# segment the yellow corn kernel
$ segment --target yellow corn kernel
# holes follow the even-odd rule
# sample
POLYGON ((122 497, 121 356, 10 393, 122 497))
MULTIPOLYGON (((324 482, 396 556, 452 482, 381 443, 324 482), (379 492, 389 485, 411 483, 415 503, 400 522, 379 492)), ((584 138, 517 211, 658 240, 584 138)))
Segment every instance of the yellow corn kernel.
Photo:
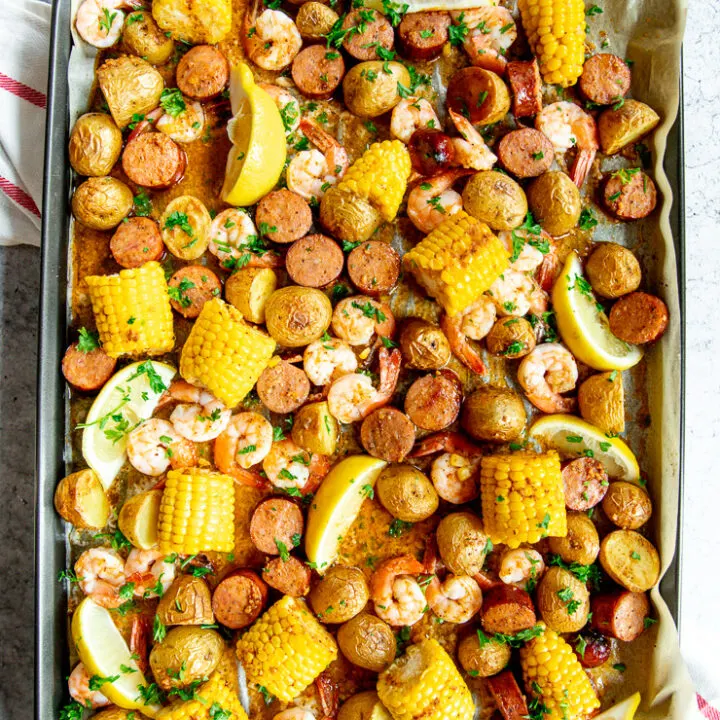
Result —
POLYGON ((303 600, 285 596, 264 613, 237 642, 237 655, 244 668, 249 682, 266 688, 268 692, 285 702, 292 700, 307 688, 315 679, 337 656, 337 646, 333 637, 315 618, 303 600))
POLYGON ((505 543, 511 548, 517 548, 523 543, 534 543, 547 536, 564 537, 567 533, 566 515, 563 484, 559 457, 555 450, 540 454, 525 452, 484 456, 481 461, 480 485, 483 516, 486 531, 494 543, 505 543))
POLYGON ((234 547, 234 501, 235 497, 234 482, 231 477, 199 468, 188 468, 180 470, 171 470, 168 474, 161 501, 158 520, 158 534, 160 551, 164 553, 177 553, 189 555, 210 551, 231 552, 234 547))
POLYGON ((196 690, 196 698, 187 701, 179 700, 160 710, 156 717, 160 720, 212 720, 218 715, 225 717, 220 711, 230 712, 231 720, 247 720, 247 716, 236 693, 228 686, 220 673, 216 672, 196 690))
POLYGON ((214 299, 206 302, 183 348, 180 360, 180 375, 189 382, 206 388, 229 407, 234 407, 251 391, 262 371, 268 365, 277 344, 269 336, 244 322, 241 312, 219 299, 214 299))
POLYGON ((100 339, 106 353, 115 358, 125 355, 158 355, 171 351, 174 346, 173 318, 164 271, 158 262, 149 262, 138 268, 121 270, 118 274, 105 276, 86 276, 86 280, 100 339))
POLYGON ((449 315, 454 315, 464 310, 481 296, 495 281, 509 265, 509 255, 502 243, 492 232, 488 226, 461 210, 444 221, 423 240, 404 256, 404 265, 429 294, 437 299, 449 315))

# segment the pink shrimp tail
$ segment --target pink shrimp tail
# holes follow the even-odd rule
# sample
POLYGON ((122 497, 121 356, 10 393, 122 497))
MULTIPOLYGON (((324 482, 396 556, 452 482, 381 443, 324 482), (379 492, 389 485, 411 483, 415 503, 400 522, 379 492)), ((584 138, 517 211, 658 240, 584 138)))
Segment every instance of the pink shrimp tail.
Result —
POLYGON ((469 341, 462 333, 459 326, 459 319, 453 319, 444 314, 441 318, 440 323, 441 328, 447 337, 453 352, 469 369, 478 374, 484 375, 487 371, 481 356, 472 346, 469 341))
POLYGON ((525 394, 533 405, 546 414, 571 413, 575 410, 577 403, 576 398, 567 398, 557 397, 552 399, 542 396, 531 394, 525 394))
POLYGON ((236 483, 242 485, 259 489, 263 489, 268 487, 268 481, 257 472, 249 470, 236 466, 228 474, 232 476, 236 483))
POLYGON ((408 457, 420 457, 443 451, 448 452, 469 455, 477 455, 481 454, 480 449, 460 434, 452 431, 444 431, 425 438, 415 445, 408 457))
POLYGON ((339 688, 337 684, 325 670, 316 678, 315 683, 319 697, 321 709, 325 716, 325 720, 331 720, 337 716, 339 705, 339 688))
POLYGON ((585 150, 579 150, 570 172, 570 177, 573 182, 578 188, 582 188, 588 176, 595 158, 597 150, 593 149, 585 150))
POLYGON ((132 626, 130 638, 130 649, 137 657, 137 665, 141 672, 146 673, 149 667, 148 658, 148 650, 150 639, 151 620, 146 616, 135 616, 132 622, 132 626))
POLYGON ((127 142, 129 143, 140 135, 152 129, 155 123, 163 116, 164 112, 163 107, 158 107, 146 115, 143 120, 137 123, 129 135, 127 142))

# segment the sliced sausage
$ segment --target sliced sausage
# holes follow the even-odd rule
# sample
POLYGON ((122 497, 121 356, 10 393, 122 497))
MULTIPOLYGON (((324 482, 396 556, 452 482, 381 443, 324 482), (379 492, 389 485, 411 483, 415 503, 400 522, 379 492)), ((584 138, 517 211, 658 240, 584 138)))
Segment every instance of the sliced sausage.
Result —
POLYGON ((397 28, 399 42, 404 55, 414 60, 429 60, 439 56, 444 45, 448 40, 448 29, 452 20, 447 12, 435 11, 410 13, 405 15, 397 28))
POLYGON ((512 672, 510 671, 504 671, 487 679, 489 688, 498 708, 504 720, 518 720, 529 717, 529 711, 524 697, 512 672))
POLYGON ((455 152, 452 140, 449 136, 440 130, 420 128, 413 133, 408 143, 412 166, 416 171, 425 176, 432 176, 450 168, 455 158, 455 152))
POLYGON ((494 587, 504 585, 503 581, 499 577, 494 571, 493 571, 485 569, 480 571, 473 576, 483 592, 487 591, 494 587))
POLYGON ((610 644, 604 636, 598 632, 591 630, 580 635, 576 641, 571 645, 583 668, 593 668, 598 667, 607 661, 611 653, 611 649, 610 644))
POLYGON ((513 635, 523 630, 535 626, 536 616, 532 600, 527 592, 515 586, 503 584, 492 588, 484 595, 481 613, 481 623, 486 632, 513 635))
POLYGON ((646 593, 642 593, 619 590, 614 592, 596 595, 591 597, 591 610, 592 614, 591 625, 600 632, 625 642, 632 642, 642 633, 645 627, 645 618, 649 615, 650 607, 646 593))
POLYGON ((612 175, 605 184, 603 192, 603 201, 608 210, 620 220, 635 220, 645 218, 655 209, 657 202, 657 190, 654 182, 647 174, 641 171, 633 173, 628 180, 624 170, 612 175))
POLYGON ((268 561, 263 569, 263 577, 267 584, 283 594, 293 597, 301 597, 307 595, 310 589, 311 571, 304 563, 291 555, 286 561, 281 558, 274 558, 268 561))
POLYGON ((372 240, 355 247, 350 253, 347 260, 347 271, 352 282, 364 295, 376 296, 389 293, 395 285, 399 277, 401 263, 399 255, 390 244, 380 241, 372 240))
POLYGON ((532 128, 522 128, 508 133, 500 141, 497 152, 501 165, 510 173, 521 179, 539 176, 551 168, 554 158, 554 148, 549 139, 541 132, 532 128))
POLYGON ((457 419, 460 410, 462 399, 462 387, 456 375, 449 370, 442 370, 434 375, 426 375, 416 380, 411 386, 406 394, 404 407, 405 411, 415 425, 425 430, 436 431, 445 429, 457 419))
POLYGON ((220 50, 213 46, 207 45, 200 45, 192 48, 182 57, 177 66, 176 77, 177 86, 183 94, 196 100, 207 101, 219 95, 224 90, 228 83, 230 75, 230 66, 227 59, 220 50))
POLYGON ((402 462, 412 449, 415 441, 415 428, 408 416, 393 407, 383 407, 373 412, 364 419, 361 428, 361 441, 363 446, 371 456, 391 462, 402 462))
POLYGON ((537 59, 530 61, 512 61, 507 64, 507 75, 513 95, 513 113, 516 118, 531 117, 539 113, 542 109, 542 82, 537 59))
POLYGON ((306 401, 310 391, 310 381, 303 370, 285 361, 281 361, 274 366, 265 368, 262 372, 257 382, 256 388, 260 401, 272 412, 283 414, 294 412, 306 401))
POLYGON ((268 589, 265 583, 252 570, 238 570, 223 579, 216 587, 212 597, 212 607, 215 617, 219 623, 231 629, 236 630, 247 627, 255 621, 262 611, 267 601, 268 589))
POLYGON ((656 341, 666 330, 669 320, 668 308, 660 298, 643 292, 633 292, 619 299, 612 308, 609 317, 610 330, 618 338, 628 343, 639 344, 656 341))
POLYGON ((165 251, 161 233, 157 222, 148 217, 132 217, 121 223, 118 227, 110 241, 110 250, 117 263, 124 268, 138 268, 146 262, 159 260, 165 251))
POLYGON ((143 187, 154 189, 166 189, 177 183, 183 176, 187 163, 187 156, 177 143, 164 133, 154 132, 149 132, 139 135, 127 144, 122 159, 123 170, 129 179, 134 183, 143 187))
POLYGON ((347 14, 342 25, 342 29, 348 31, 343 42, 343 46, 348 53, 357 60, 364 61, 383 59, 377 52, 378 46, 391 51, 394 44, 394 31, 391 24, 381 13, 368 9, 356 9, 347 14))
POLYGON ((586 511, 600 503, 607 492, 609 485, 608 476, 602 464, 598 460, 588 457, 583 457, 568 462, 563 465, 562 474, 564 487, 566 507, 572 510, 581 511, 586 511))
POLYGON ((69 384, 78 390, 85 392, 92 392, 100 389, 112 375, 116 366, 116 360, 107 355, 102 348, 97 348, 87 352, 81 351, 78 347, 78 343, 73 343, 68 348, 62 360, 62 373, 69 384))
POLYGON ((631 85, 631 71, 628 65, 618 56, 608 53, 602 53, 591 56, 584 64, 582 74, 579 80, 579 87, 584 96, 589 100, 600 105, 607 105, 618 101, 626 95, 631 85))
POLYGON ((293 80, 302 94, 311 99, 320 100, 330 98, 339 85, 345 73, 345 64, 340 52, 327 48, 323 45, 312 45, 300 51, 293 61, 291 71, 293 80))
POLYGON ((217 275, 204 266, 198 265, 189 265, 181 268, 173 274, 168 283, 172 307, 179 313, 187 318, 194 318, 198 317, 205 303, 214 298, 220 296, 222 287, 217 275))
POLYGON ((299 285, 317 288, 323 287, 334 281, 341 274, 344 264, 344 255, 339 245, 329 237, 321 234, 310 234, 296 241, 289 248, 286 258, 286 269, 291 279, 299 285))
POLYGON ((280 189, 270 193, 262 198, 257 206, 255 218, 260 233, 272 241, 278 243, 290 243, 299 239, 308 233, 312 224, 312 212, 308 204, 302 197, 287 189, 280 189))
POLYGON ((447 103, 449 108, 467 118, 473 123, 491 124, 502 119, 509 109, 510 101, 508 90, 502 79, 494 73, 478 67, 470 67, 461 69, 453 75, 448 85, 447 94, 447 103))
POLYGON ((290 552, 300 541, 304 526, 303 516, 299 506, 289 499, 277 497, 270 497, 260 502, 254 511, 250 523, 249 532, 252 541, 260 552, 272 555, 279 555, 283 545, 290 552))

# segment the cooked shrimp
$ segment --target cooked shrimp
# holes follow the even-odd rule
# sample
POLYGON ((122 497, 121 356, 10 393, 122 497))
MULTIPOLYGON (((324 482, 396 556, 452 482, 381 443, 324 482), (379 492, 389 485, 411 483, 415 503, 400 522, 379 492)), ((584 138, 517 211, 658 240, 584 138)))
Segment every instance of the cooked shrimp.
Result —
POLYGON ((542 555, 534 549, 526 548, 519 548, 506 551, 502 556, 498 574, 503 583, 516 585, 530 593, 545 570, 545 566, 542 555))
POLYGON ((270 451, 273 443, 273 427, 267 419, 258 413, 254 412, 241 412, 231 417, 227 427, 216 439, 214 445, 214 459, 220 471, 227 474, 248 485, 263 485, 262 478, 256 473, 251 472, 249 468, 263 461, 270 451))
POLYGON ((348 343, 334 338, 318 339, 308 345, 303 354, 303 367, 306 374, 314 385, 323 386, 343 375, 355 372, 358 365, 357 357, 348 343))
POLYGON ((129 554, 125 566, 126 582, 134 584, 133 592, 136 597, 147 598, 161 597, 175 579, 175 563, 165 563, 166 554, 155 550, 141 550, 134 547, 129 554))
POLYGON ((460 114, 449 108, 449 113, 461 137, 452 139, 455 152, 455 162, 460 166, 476 170, 490 170, 497 161, 497 158, 487 145, 481 134, 476 129, 471 122, 460 114))
POLYGON ((315 714, 304 708, 294 707, 285 710, 273 716, 272 720, 317 720, 315 714))
POLYGON ((468 173, 464 170, 451 170, 430 178, 424 179, 413 187, 409 194, 407 204, 407 213, 408 217, 416 228, 425 233, 429 233, 446 219, 462 209, 462 198, 460 194, 450 188, 461 177, 468 173))
POLYGON ((174 467, 191 466, 196 464, 197 458, 194 444, 180 435, 171 422, 156 418, 152 418, 143 422, 129 433, 127 440, 127 448, 128 460, 134 468, 145 475, 158 476, 164 473, 170 465, 174 467))
POLYGON ((79 586, 85 595, 89 596, 99 605, 109 608, 117 607, 123 603, 118 594, 119 588, 126 583, 125 568, 125 563, 118 553, 112 550, 104 548, 92 548, 83 552, 74 565, 74 571, 79 580, 79 586))
POLYGON ((416 443, 409 457, 421 457, 443 451, 460 454, 467 456, 478 456, 482 453, 478 447, 459 433, 450 431, 443 431, 429 436, 416 443))
POLYGON ((552 289, 562 269, 562 262, 559 251, 559 242, 551 238, 549 252, 544 255, 543 261, 536 270, 535 275, 536 281, 541 289, 549 293, 552 289))
POLYGON ((263 469, 272 485, 284 489, 290 489, 294 488, 306 493, 314 491, 329 469, 329 462, 326 457, 316 454, 309 453, 288 438, 278 442, 273 443, 269 452, 263 461, 263 469))
POLYGON ((412 97, 402 99, 393 109, 391 117, 390 130, 392 136, 407 144, 415 131, 419 129, 441 129, 441 125, 432 105, 427 99, 412 97))
POLYGON ((183 437, 194 442, 205 442, 215 439, 228 425, 231 415, 231 411, 209 391, 197 387, 181 380, 172 382, 169 388, 160 399, 158 405, 160 407, 170 401, 180 401, 169 417, 176 431, 183 437))
POLYGON ((446 335, 453 352, 460 361, 476 373, 484 374, 486 369, 480 353, 468 340, 481 340, 489 333, 496 319, 496 310, 492 299, 486 296, 482 296, 462 312, 452 317, 444 314, 440 321, 441 328, 446 335))
POLYGON ((329 413, 341 423, 348 424, 364 419, 374 410, 387 404, 392 398, 399 376, 402 354, 396 349, 390 352, 382 346, 379 352, 379 381, 377 390, 373 385, 372 381, 366 374, 354 373, 345 375, 334 381, 330 387, 327 398, 329 413))
POLYGON ((206 121, 205 112, 201 103, 185 99, 185 105, 186 109, 175 116, 169 113, 163 114, 156 122, 155 127, 178 143, 190 143, 201 138, 204 132, 206 121))
POLYGON ((370 578, 370 592, 376 614, 392 626, 412 626, 423 617, 427 603, 426 598, 416 577, 424 572, 424 566, 410 555, 401 555, 384 561, 375 571, 370 578))
POLYGON ((320 149, 303 150, 294 156, 287 167, 286 178, 288 188, 309 201, 314 200, 319 201, 324 195, 328 188, 342 178, 348 167, 349 162, 346 150, 336 139, 321 128, 308 120, 303 119, 299 122, 301 130, 310 141, 320 149))
POLYGON ((469 576, 458 576, 450 574, 441 582, 437 576, 433 577, 426 590, 425 597, 430 608, 436 616, 445 621, 457 624, 467 622, 479 611, 482 604, 482 592, 476 580, 469 576))
POLYGON ((301 116, 299 102, 287 89, 274 84, 266 83, 258 83, 257 86, 269 94, 279 109, 284 126, 286 135, 294 133, 299 128, 301 116))
POLYGON ((294 21, 286 14, 279 10, 267 9, 257 16, 257 0, 252 12, 246 12, 242 33, 244 48, 250 60, 263 69, 273 71, 280 71, 291 63, 302 47, 302 38, 294 21))
POLYGON ((561 101, 545 106, 535 119, 536 128, 548 137, 557 152, 562 154, 573 147, 577 148, 578 152, 570 171, 570 177, 578 187, 582 187, 590 170, 599 146, 597 126, 592 116, 573 103, 565 101, 561 101))
POLYGON ((369 344, 375 335, 389 337, 393 335, 395 327, 394 316, 387 305, 366 296, 353 296, 341 300, 335 308, 332 318, 332 328, 336 335, 350 345, 356 346, 369 344))
POLYGON ((498 313, 503 316, 525 316, 529 311, 539 316, 547 310, 548 299, 546 293, 540 288, 532 277, 524 273, 509 269, 502 274, 489 289, 488 293, 494 302, 498 313))
POLYGON ((468 32, 463 42, 463 46, 473 65, 501 74, 505 71, 507 63, 505 56, 507 51, 517 38, 517 27, 511 14, 505 7, 479 7, 459 13, 453 13, 454 20, 465 24, 468 28, 468 32))
POLYGON ((560 395, 574 389, 578 378, 578 369, 574 356, 563 346, 557 343, 546 343, 535 347, 521 362, 518 368, 518 380, 528 398, 537 408, 546 413, 566 413, 573 410, 576 402, 574 398, 565 398, 560 395))
POLYGON ((527 228, 522 227, 509 231, 500 231, 497 236, 503 243, 510 254, 511 260, 510 269, 524 273, 534 273, 543 262, 552 245, 552 239, 544 230, 537 234, 533 234, 527 228))
POLYGON ((275 252, 266 250, 264 243, 260 240, 257 230, 250 216, 241 209, 230 208, 220 213, 212 222, 208 250, 219 259, 221 265, 233 268, 237 262, 242 267, 278 267, 282 265, 282 260, 275 252))
POLYGON ((81 661, 73 670, 68 679, 68 686, 70 697, 84 707, 90 709, 94 709, 106 706, 110 704, 110 700, 98 690, 90 690, 90 677, 83 663, 81 661))
POLYGON ((125 15, 121 10, 137 7, 138 3, 131 0, 84 0, 79 6, 76 14, 75 23, 77 31, 82 38, 91 45, 98 48, 108 48, 114 45, 121 37, 125 21, 125 15))

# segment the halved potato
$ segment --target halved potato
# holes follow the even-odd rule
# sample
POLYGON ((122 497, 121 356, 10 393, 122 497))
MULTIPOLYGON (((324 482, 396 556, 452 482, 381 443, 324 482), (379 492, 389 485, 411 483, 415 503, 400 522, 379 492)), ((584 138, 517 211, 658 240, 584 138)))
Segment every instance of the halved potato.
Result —
POLYGON ((295 443, 309 452, 329 456, 335 453, 338 437, 338 424, 336 420, 329 412, 327 402, 318 402, 305 405, 296 413, 292 430, 292 438, 295 443))
POLYGON ((157 526, 160 504, 162 496, 162 490, 151 490, 130 498, 123 506, 119 514, 118 525, 121 531, 134 546, 144 550, 152 549, 158 542, 157 526))
POLYGON ((605 110, 598 119, 598 132, 602 151, 608 155, 613 155, 650 132, 660 123, 660 117, 652 108, 645 104, 636 100, 626 99, 622 105, 616 110, 612 108, 605 110))
POLYGON ((268 268, 252 268, 246 267, 232 274, 225 283, 225 294, 226 300, 240 311, 247 320, 254 323, 265 323, 265 306, 270 296, 277 289, 277 277, 274 271, 268 268))
POLYGON ((637 532, 629 530, 617 530, 607 535, 602 541, 600 553, 600 561, 603 568, 612 579, 620 585, 632 592, 642 593, 653 587, 659 578, 660 568, 660 562, 658 553, 654 545, 643 536, 637 532))
POLYGON ((68 522, 80 529, 103 529, 107 523, 111 512, 111 508, 101 481, 92 469, 85 469, 65 477, 58 485, 54 497, 54 501, 57 512, 68 522))

